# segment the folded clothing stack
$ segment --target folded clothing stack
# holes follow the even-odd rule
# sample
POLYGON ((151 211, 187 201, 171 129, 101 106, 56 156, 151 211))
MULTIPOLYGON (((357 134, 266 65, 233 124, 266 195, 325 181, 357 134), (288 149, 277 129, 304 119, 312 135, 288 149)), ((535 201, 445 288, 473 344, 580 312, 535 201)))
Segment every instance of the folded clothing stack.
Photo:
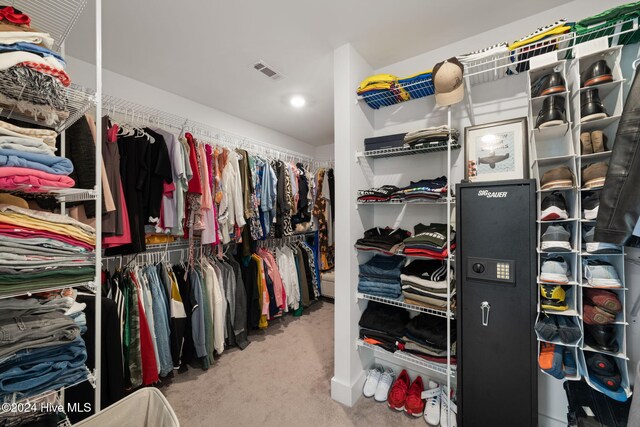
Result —
POLYGON ((424 179, 416 182, 411 181, 409 185, 401 188, 393 185, 386 185, 366 190, 359 190, 358 202, 363 203, 398 201, 409 203, 413 203, 430 200, 439 199, 446 196, 448 188, 448 181, 446 176, 442 176, 434 179, 424 179))
POLYGON ((417 202, 427 200, 439 199, 447 195, 448 181, 446 176, 442 176, 434 179, 424 179, 416 182, 411 181, 409 185, 399 189, 391 195, 390 200, 397 200, 407 202, 417 202))
MULTIPOLYGON (((406 265, 401 268, 401 273, 400 277, 402 288, 402 292, 406 303, 442 310, 446 310, 447 304, 447 288, 449 288, 451 297, 455 297, 455 282, 453 274, 453 269, 451 269, 451 281, 447 284, 447 271, 446 262, 439 260, 409 260, 406 265)), ((456 306, 452 303, 452 309, 456 306)))
MULTIPOLYGON (((406 326, 405 335, 402 340, 405 344, 400 346, 400 349, 413 355, 436 363, 447 364, 447 319, 422 313, 410 320, 406 326)), ((451 332, 451 364, 456 365, 456 345, 455 341, 456 333, 456 324, 455 320, 451 320, 450 330, 451 332)))
POLYGON ((383 106, 392 105, 396 103, 408 100, 411 98, 410 94, 399 85, 397 76, 390 74, 378 74, 364 79, 360 84, 357 90, 357 94, 363 96, 368 105, 372 108, 377 109, 383 106))
POLYGON ((86 330, 85 304, 76 303, 74 292, 67 291, 63 294, 59 293, 44 295, 42 299, 10 299, 0 300, 0 330, 5 331, 0 340, 0 400, 7 401, 32 397, 42 393, 72 385, 87 378, 88 371, 85 365, 87 357, 85 343, 81 336, 86 330))
POLYGON ((0 294, 31 291, 51 287, 68 285, 93 280, 95 269, 93 259, 95 244, 95 230, 91 227, 64 215, 32 210, 22 207, 5 204, 0 204, 0 294))
POLYGON ((576 34, 576 44, 588 41, 593 38, 596 33, 598 38, 607 35, 611 35, 615 32, 619 33, 623 33, 616 37, 616 44, 619 45, 637 43, 640 39, 640 32, 637 28, 637 22, 640 17, 640 2, 634 2, 614 7, 598 14, 581 20, 573 25, 572 29, 576 34))
POLYGON ((373 301, 369 301, 368 305, 363 313, 359 322, 360 330, 360 338, 367 343, 377 345, 389 351, 396 351, 398 348, 398 344, 403 344, 402 337, 404 336, 406 327, 410 319, 409 312, 402 308, 379 303, 373 301))
POLYGON ((0 105, 11 109, 16 108, 22 113, 51 126, 55 125, 69 117, 67 94, 65 88, 70 85, 70 79, 65 70, 65 61, 60 55, 52 50, 54 41, 49 34, 38 31, 30 26, 31 20, 27 14, 7 6, 0 6, 0 105))
POLYGON ((436 144, 448 143, 450 136, 452 140, 457 141, 460 133, 455 129, 451 129, 446 125, 441 125, 443 126, 431 127, 407 133, 404 138, 404 146, 407 148, 419 148, 436 144))
POLYGON ((75 181, 68 176, 74 171, 73 164, 69 159, 55 155, 57 133, 51 130, 23 128, 0 120, 0 189, 9 190, 19 189, 28 192, 35 192, 42 191, 44 187, 55 189, 68 188, 75 186, 75 181))
POLYGON ((368 203, 375 202, 385 202, 389 201, 394 194, 400 189, 398 187, 391 185, 385 185, 383 186, 359 191, 358 202, 368 203))
POLYGON ((511 53, 511 58, 512 62, 518 62, 516 65, 509 68, 508 73, 519 73, 529 70, 530 64, 527 60, 535 56, 547 53, 557 49, 558 41, 562 39, 560 36, 571 31, 571 26, 568 24, 566 19, 561 19, 549 25, 539 28, 532 33, 510 44, 508 48, 511 53))
POLYGON ((376 255, 367 262, 359 266, 359 279, 358 290, 359 292, 381 297, 394 298, 399 298, 401 295, 401 290, 400 279, 401 267, 404 261, 404 257, 376 255))
POLYGON ((384 228, 376 227, 365 231, 363 238, 357 239, 355 247, 361 251, 370 251, 379 252, 392 255, 397 253, 402 242, 411 235, 411 233, 400 228, 393 229, 389 227, 384 228))
MULTIPOLYGON (((448 257, 447 244, 447 224, 433 223, 428 225, 418 224, 414 227, 415 235, 404 240, 402 249, 402 253, 409 256, 424 257, 439 259, 444 259, 448 257)), ((450 245, 452 252, 455 248, 455 233, 452 227, 450 245)))

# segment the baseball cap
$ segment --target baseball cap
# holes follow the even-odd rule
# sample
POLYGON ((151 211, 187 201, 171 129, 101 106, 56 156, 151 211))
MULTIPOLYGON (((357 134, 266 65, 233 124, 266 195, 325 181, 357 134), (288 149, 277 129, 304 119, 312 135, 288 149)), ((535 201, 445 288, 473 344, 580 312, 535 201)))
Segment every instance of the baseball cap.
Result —
POLYGON ((459 102, 463 99, 464 95, 463 77, 464 67, 454 56, 436 65, 433 70, 433 80, 435 88, 435 93, 436 103, 441 106, 448 106, 459 102))

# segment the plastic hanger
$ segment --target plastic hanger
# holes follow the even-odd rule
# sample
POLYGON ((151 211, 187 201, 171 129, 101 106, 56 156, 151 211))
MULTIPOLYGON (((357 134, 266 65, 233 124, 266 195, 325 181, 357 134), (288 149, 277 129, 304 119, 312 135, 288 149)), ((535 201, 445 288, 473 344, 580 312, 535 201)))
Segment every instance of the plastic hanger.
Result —
POLYGON ((637 68, 638 64, 640 64, 640 57, 638 58, 637 59, 633 61, 632 66, 633 70, 635 71, 637 68))

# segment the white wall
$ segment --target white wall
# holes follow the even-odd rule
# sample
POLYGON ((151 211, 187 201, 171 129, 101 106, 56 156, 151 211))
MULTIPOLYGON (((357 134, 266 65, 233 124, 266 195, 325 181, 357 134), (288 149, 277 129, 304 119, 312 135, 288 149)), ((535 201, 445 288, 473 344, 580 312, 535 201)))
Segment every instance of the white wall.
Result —
MULTIPOLYGON (((315 147, 311 145, 276 131, 234 116, 144 83, 104 69, 103 74, 103 93, 151 107, 205 124, 230 133, 275 145, 313 157, 315 156, 315 147)), ((68 70, 73 82, 88 88, 95 88, 95 66, 91 64, 66 55, 68 70)))
POLYGON ((335 160, 334 148, 335 150, 335 144, 328 144, 324 145, 315 147, 315 159, 322 161, 335 160))

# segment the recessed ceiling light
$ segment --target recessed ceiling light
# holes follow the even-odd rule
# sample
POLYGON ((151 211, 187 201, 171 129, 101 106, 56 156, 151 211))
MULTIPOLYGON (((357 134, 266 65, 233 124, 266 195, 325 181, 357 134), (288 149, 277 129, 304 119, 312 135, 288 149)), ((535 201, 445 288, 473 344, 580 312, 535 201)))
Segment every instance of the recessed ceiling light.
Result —
POLYGON ((290 103, 293 107, 297 108, 301 108, 305 106, 306 102, 305 98, 299 95, 295 95, 290 98, 290 103))

